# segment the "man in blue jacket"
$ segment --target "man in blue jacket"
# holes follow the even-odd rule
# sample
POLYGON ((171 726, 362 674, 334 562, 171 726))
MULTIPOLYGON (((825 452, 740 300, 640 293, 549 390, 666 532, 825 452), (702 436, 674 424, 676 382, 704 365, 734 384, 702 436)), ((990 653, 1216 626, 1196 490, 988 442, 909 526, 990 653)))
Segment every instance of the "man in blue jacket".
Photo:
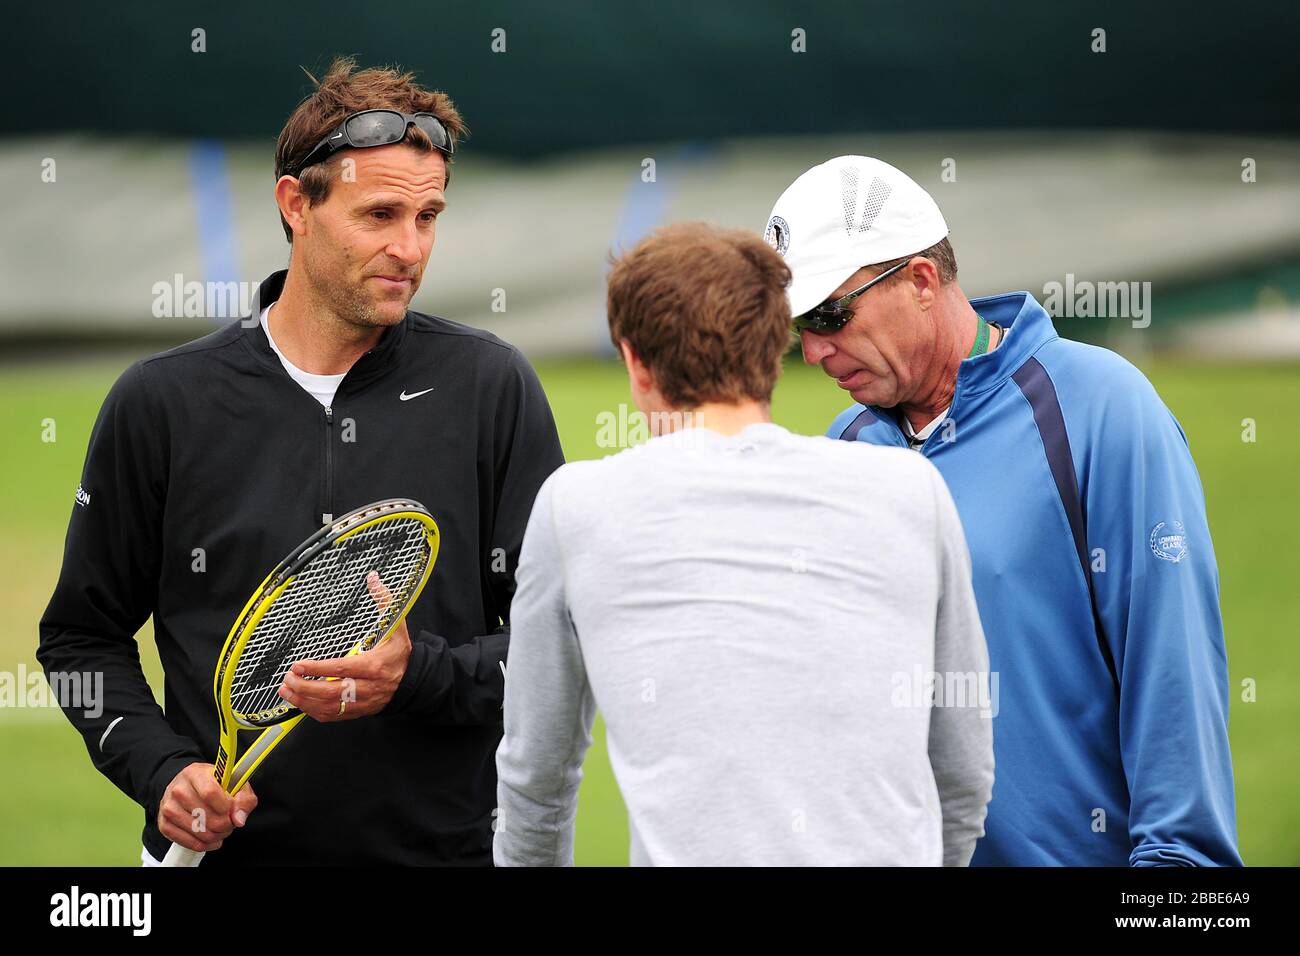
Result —
POLYGON ((1200 481, 1182 429, 1143 374, 1114 352, 1059 338, 1044 307, 1023 291, 967 301, 959 285, 947 226, 934 200, 906 174, 876 159, 846 155, 815 167, 797 179, 775 203, 765 234, 793 271, 789 297, 806 362, 819 365, 857 402, 832 422, 829 437, 914 448, 931 460, 948 483, 964 527, 974 567, 974 586, 999 692, 994 730, 997 779, 973 865, 1240 865, 1229 741, 1227 667, 1218 596, 1218 576, 1200 481))

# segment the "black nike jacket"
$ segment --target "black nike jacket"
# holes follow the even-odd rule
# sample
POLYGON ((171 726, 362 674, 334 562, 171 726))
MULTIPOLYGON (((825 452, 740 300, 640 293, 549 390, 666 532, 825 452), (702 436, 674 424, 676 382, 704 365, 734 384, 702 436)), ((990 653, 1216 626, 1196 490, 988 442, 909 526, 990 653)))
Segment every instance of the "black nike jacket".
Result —
MULTIPOLYGON (((103 709, 97 718, 66 707, 98 770, 145 808, 144 845, 160 859, 169 847, 154 823, 166 784, 188 763, 215 759, 218 729, 211 684, 217 656, 236 615, 270 568, 329 518, 382 498, 410 498, 427 506, 440 528, 441 548, 432 576, 408 618, 414 651, 396 696, 379 715, 328 724, 305 720, 259 769, 253 781, 260 805, 204 864, 490 864, 509 614, 520 544, 538 487, 563 461, 552 413, 535 373, 520 352, 489 333, 412 311, 352 366, 328 410, 289 377, 270 345, 255 314, 186 345, 134 363, 112 387, 94 427, 68 530, 61 574, 40 626, 38 658, 47 673, 103 672, 103 709), (135 635, 150 616, 165 675, 162 711, 142 674, 135 635)), ((260 285, 261 308, 279 297, 287 274, 281 270, 260 285)))

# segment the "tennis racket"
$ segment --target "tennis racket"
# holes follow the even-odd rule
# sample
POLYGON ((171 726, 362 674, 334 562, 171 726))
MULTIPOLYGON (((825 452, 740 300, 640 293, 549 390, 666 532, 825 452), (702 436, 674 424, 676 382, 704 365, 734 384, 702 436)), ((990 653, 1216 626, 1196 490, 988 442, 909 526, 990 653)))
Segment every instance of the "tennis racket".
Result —
MULTIPOLYGON (((391 499, 364 506, 324 526, 291 552, 260 584, 234 622, 218 660, 213 686, 221 731, 213 775, 228 794, 238 793, 259 765, 306 715, 277 694, 289 668, 295 661, 332 659, 365 652, 383 642, 398 626, 418 598, 432 570, 440 546, 437 523, 423 506, 411 500, 391 499), (365 578, 374 570, 392 597, 382 606, 371 597, 365 578), (261 731, 237 760, 240 731, 261 731)), ((162 864, 169 867, 196 866, 205 854, 173 843, 162 864)))

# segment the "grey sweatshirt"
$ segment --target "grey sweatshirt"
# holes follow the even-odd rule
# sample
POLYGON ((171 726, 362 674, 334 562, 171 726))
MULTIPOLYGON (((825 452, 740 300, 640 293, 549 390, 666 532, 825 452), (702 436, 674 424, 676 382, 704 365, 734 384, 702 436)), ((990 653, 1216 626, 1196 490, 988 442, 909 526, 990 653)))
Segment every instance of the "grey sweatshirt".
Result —
POLYGON ((954 505, 938 471, 911 451, 794 435, 773 424, 756 424, 731 437, 697 427, 672 433, 603 460, 566 464, 539 491, 523 542, 512 609, 494 855, 497 865, 570 865, 582 763, 597 707, 605 717, 610 761, 628 809, 633 865, 967 865, 980 835, 993 780, 991 701, 961 687, 988 689, 987 653, 971 584, 969 555, 954 505), (930 677, 936 673, 940 707, 932 699, 930 677))

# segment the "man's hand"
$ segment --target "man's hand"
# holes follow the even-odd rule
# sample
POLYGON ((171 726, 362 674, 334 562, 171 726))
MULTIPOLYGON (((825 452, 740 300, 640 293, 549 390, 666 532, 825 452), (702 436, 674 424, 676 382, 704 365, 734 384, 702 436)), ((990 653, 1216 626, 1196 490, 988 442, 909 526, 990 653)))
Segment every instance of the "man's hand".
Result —
POLYGON ((242 827, 259 800, 248 783, 233 797, 225 792, 215 778, 213 764, 196 762, 187 766, 169 783, 159 807, 157 824, 164 837, 191 850, 205 852, 218 849, 235 828, 242 827))
MULTIPOLYGON (((279 692, 281 697, 317 721, 330 722, 371 715, 380 712, 389 703, 405 674, 412 648, 407 627, 404 620, 382 644, 370 651, 348 657, 319 661, 301 661, 293 664, 279 692), (307 678, 335 678, 327 680, 307 678)), ((372 598, 382 609, 391 601, 391 594, 379 579, 377 573, 371 572, 366 581, 372 598)))

